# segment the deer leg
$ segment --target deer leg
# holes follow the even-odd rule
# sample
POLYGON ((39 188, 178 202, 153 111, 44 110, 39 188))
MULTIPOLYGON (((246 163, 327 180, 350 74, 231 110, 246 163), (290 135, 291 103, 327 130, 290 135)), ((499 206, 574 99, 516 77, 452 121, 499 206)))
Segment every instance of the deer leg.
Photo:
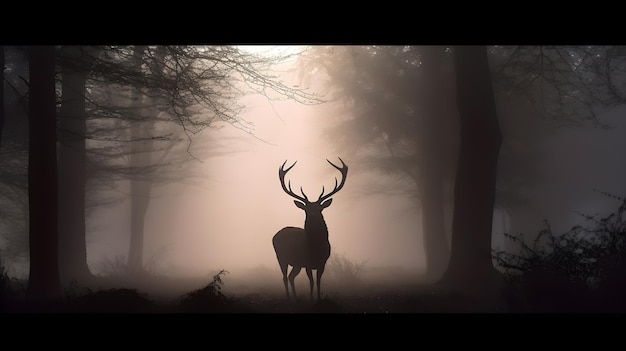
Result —
POLYGON ((322 267, 318 268, 316 273, 317 277, 317 294, 318 300, 320 300, 321 292, 321 278, 323 273, 325 269, 325 266, 320 266, 322 267))
POLYGON ((283 281, 286 293, 287 299, 291 298, 290 297, 289 295, 288 284, 288 280, 287 276, 288 264, 280 262, 279 263, 280 267, 283 278, 283 281))
POLYGON ((300 272, 302 267, 298 267, 294 266, 291 271, 288 278, 289 278, 289 282, 291 286, 294 298, 296 297, 295 283, 294 282, 295 278, 300 272))
POLYGON ((314 282, 312 273, 312 269, 310 268, 306 268, 306 273, 309 279, 310 285, 310 295, 311 301, 313 298, 313 290, 314 282))

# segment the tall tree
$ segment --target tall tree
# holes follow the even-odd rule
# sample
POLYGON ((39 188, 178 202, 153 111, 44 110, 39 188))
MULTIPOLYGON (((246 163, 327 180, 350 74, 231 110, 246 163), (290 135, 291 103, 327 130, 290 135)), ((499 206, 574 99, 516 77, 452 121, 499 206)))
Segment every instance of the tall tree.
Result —
POLYGON ((454 211, 450 261, 442 282, 449 288, 476 296, 494 296, 486 293, 497 292, 498 274, 492 263, 491 246, 492 224, 496 185, 497 163, 502 137, 499 127, 486 48, 482 46, 460 46, 454 48, 457 89, 457 101, 461 123, 461 136, 454 199, 454 211))
POLYGON ((62 95, 61 106, 58 117, 58 138, 59 142, 58 157, 59 205, 59 244, 60 272, 63 285, 73 281, 84 281, 89 279, 92 275, 87 265, 85 209, 86 183, 87 179, 86 166, 87 157, 86 152, 87 121, 86 108, 86 82, 98 48, 75 46, 65 46, 60 49, 59 56, 59 65, 61 69, 61 87, 62 95))
MULTIPOLYGON (((151 196, 152 182, 149 176, 142 176, 141 172, 135 172, 130 181, 131 206, 130 221, 130 241, 128 255, 128 272, 136 276, 144 272, 144 248, 145 222, 151 196)), ((132 169, 143 170, 153 165, 153 143, 150 137, 156 124, 156 120, 146 117, 159 112, 147 104, 149 97, 145 96, 141 87, 132 90, 133 97, 132 102, 136 109, 141 110, 139 119, 132 122, 130 129, 130 145, 129 164, 132 169)), ((154 60, 150 61, 152 70, 158 75, 162 74, 161 64, 164 58, 165 48, 161 46, 154 49, 154 60)), ((133 65, 137 71, 142 71, 143 56, 148 48, 144 46, 134 46, 133 51, 133 65)), ((152 97, 157 93, 155 87, 148 88, 152 97)))
POLYGON ((17 49, 13 47, 5 46, 4 51, 3 93, 4 115, 2 142, 0 149, 0 156, 2 167, 0 167, 0 191, 2 195, 0 201, 0 239, 3 258, 7 262, 28 262, 28 182, 27 178, 28 168, 28 103, 25 97, 28 91, 27 80, 21 80, 19 76, 27 77, 28 65, 26 50, 17 49))
MULTIPOLYGON (((0 45, 0 66, 2 70, 2 80, 0 83, 0 149, 2 146, 2 135, 4 124, 5 117, 4 100, 4 73, 5 67, 4 46, 0 45)), ((2 263, 2 254, 0 251, 0 266, 2 263)), ((5 199, 0 198, 0 201, 3 201, 5 199)))
POLYGON ((0 148, 2 144, 2 135, 4 124, 5 117, 4 100, 4 75, 5 65, 4 46, 0 46, 0 66, 2 69, 2 81, 0 85, 0 148))
POLYGON ((57 210, 58 206, 57 191, 56 99, 55 84, 55 60, 56 56, 55 47, 51 46, 34 46, 30 48, 29 69, 30 82, 29 119, 29 154, 28 177, 29 186, 30 260, 30 269, 28 287, 28 293, 31 298, 37 301, 43 301, 58 298, 61 294, 58 265, 58 229, 57 210))
MULTIPOLYGON (((145 216, 149 206, 151 183, 136 176, 130 179, 131 206, 130 213, 130 241, 128 255, 128 272, 132 274, 140 274, 143 270, 144 231, 145 223, 145 216)), ((130 167, 136 167, 139 169, 150 166, 151 162, 151 152, 152 144, 147 134, 142 131, 146 128, 143 118, 132 122, 130 129, 130 150, 129 161, 130 167)), ((143 58, 144 53, 146 46, 135 46, 133 49, 133 57, 132 64, 138 72, 142 72, 143 58)), ((135 87, 132 92, 131 103, 135 109, 140 109, 142 105, 143 96, 141 87, 135 87)))

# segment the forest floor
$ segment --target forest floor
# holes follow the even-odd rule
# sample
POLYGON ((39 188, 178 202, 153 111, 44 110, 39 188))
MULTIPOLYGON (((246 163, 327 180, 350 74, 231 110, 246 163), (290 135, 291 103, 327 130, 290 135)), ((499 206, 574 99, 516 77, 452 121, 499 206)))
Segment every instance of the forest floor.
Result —
POLYGON ((308 293, 288 300, 285 295, 264 292, 241 294, 226 294, 218 295, 200 290, 196 292, 195 298, 181 297, 174 299, 165 299, 152 296, 134 289, 118 288, 92 292, 79 296, 61 299, 52 306, 36 305, 23 299, 5 300, 4 312, 13 313, 179 313, 259 313, 263 314, 304 313, 340 313, 357 314, 372 313, 376 314, 399 313, 479 313, 486 311, 470 301, 458 296, 428 293, 423 291, 414 293, 389 291, 385 293, 372 293, 325 295, 319 300, 315 297, 311 300, 308 293))
POLYGON ((567 301, 568 293, 560 293, 551 299, 546 295, 537 300, 541 308, 529 308, 525 301, 512 307, 503 293, 491 299, 480 299, 438 291, 431 285, 419 281, 414 272, 400 270, 393 268, 372 270, 357 279, 347 281, 330 276, 322 284, 322 298, 318 300, 315 291, 312 300, 306 274, 302 274, 296 278, 297 298, 287 299, 279 271, 262 267, 243 272, 214 272, 205 277, 193 278, 146 276, 141 279, 126 277, 96 277, 88 287, 71 286, 65 289, 64 296, 51 303, 34 304, 25 297, 25 282, 13 280, 9 293, 0 297, 0 312, 12 314, 44 313, 67 314, 296 314, 487 314, 516 313, 528 311, 553 312, 613 312, 624 311, 623 298, 614 300, 619 303, 600 308, 587 302, 595 303, 599 300, 582 299, 567 301))
POLYGON ((433 313, 505 312, 456 295, 435 293, 428 285, 418 283, 413 272, 394 269, 375 270, 357 280, 342 281, 329 276, 322 284, 322 298, 318 300, 315 292, 311 299, 308 280, 304 272, 296 278, 297 298, 287 299, 279 272, 263 267, 243 272, 211 274, 204 278, 183 278, 149 277, 141 280, 121 277, 98 277, 87 287, 72 286, 66 289, 64 296, 51 306, 34 304, 25 299, 25 282, 13 281, 13 293, 4 298, 0 311, 11 313, 169 313, 244 313, 267 314, 320 313, 358 314, 433 313))

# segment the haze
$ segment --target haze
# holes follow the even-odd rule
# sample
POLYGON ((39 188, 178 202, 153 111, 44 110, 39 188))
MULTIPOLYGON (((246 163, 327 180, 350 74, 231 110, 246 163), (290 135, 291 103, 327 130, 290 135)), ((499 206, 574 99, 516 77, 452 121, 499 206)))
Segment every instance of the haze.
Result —
MULTIPOLYGON (((313 200, 334 187, 341 174, 326 161, 338 164, 340 157, 350 168, 344 188, 332 197, 332 205, 323 211, 332 248, 328 271, 341 262, 355 264, 360 279, 387 289, 436 281, 445 269, 445 264, 428 277, 423 215, 429 194, 417 185, 429 176, 427 168, 437 169, 437 185, 441 187, 442 229, 448 246, 452 239, 455 183, 460 129, 455 73, 449 48, 441 51, 440 80, 432 89, 438 100, 423 108, 411 103, 414 95, 430 96, 422 85, 426 75, 412 47, 330 47, 325 51, 302 47, 239 47, 241 51, 272 63, 264 67, 285 86, 319 97, 319 101, 296 101, 247 76, 236 76, 236 86, 243 93, 234 98, 243 109, 231 108, 236 121, 222 116, 195 130, 195 120, 207 117, 190 102, 190 121, 172 118, 177 110, 149 104, 157 99, 154 87, 143 87, 144 115, 156 118, 137 138, 151 141, 152 150, 128 151, 105 160, 110 169, 131 162, 133 152, 149 156, 145 168, 158 165, 162 171, 146 171, 145 176, 151 183, 144 230, 142 267, 152 275, 209 280, 217 271, 226 270, 224 291, 271 291, 283 294, 283 283, 271 238, 284 226, 304 227, 305 214, 283 190, 277 173, 281 165, 297 163, 286 176, 296 194, 302 190, 313 200), (432 134, 410 135, 424 125, 406 118, 435 110, 438 114, 432 134), (436 139, 437 145, 432 157, 420 138, 436 139), (388 74, 390 64, 404 67, 388 74), (174 146, 159 146, 176 139, 174 146)), ((564 233, 577 225, 590 223, 583 215, 604 216, 615 211, 620 203, 605 195, 626 196, 626 165, 622 160, 626 144, 626 105, 622 102, 593 107, 593 119, 576 115, 584 110, 575 106, 558 116, 521 93, 511 98, 509 82, 494 79, 494 93, 503 141, 497 164, 498 172, 491 234, 493 250, 520 253, 518 244, 506 238, 505 234, 532 241, 548 222, 553 233, 564 233)), ((132 185, 128 174, 145 174, 124 169, 114 176, 95 171, 87 181, 86 239, 88 268, 93 275, 107 277, 125 272, 131 244, 132 185)), ((0 203, 3 216, 0 252, 9 277, 29 278, 28 240, 28 214, 14 198, 0 203)), ((7 114, 2 140, 4 164, 25 163, 24 122, 18 119, 17 87, 4 90, 7 114)), ((113 149, 110 140, 133 137, 131 126, 108 110, 89 121, 89 130, 98 137, 88 138, 86 147, 99 157, 113 149)), ((137 96, 116 87, 99 90, 96 77, 89 93, 131 111, 137 96)), ((27 62, 16 53, 8 56, 7 81, 27 62)), ((489 53, 492 66, 502 64, 509 53, 497 46, 489 53)), ((341 276, 328 273, 328 288, 335 293, 341 276)), ((300 290, 306 292, 308 283, 304 270, 296 280, 300 290)), ((5 189, 14 189, 9 176, 5 175, 5 189)), ((531 86, 529 96, 540 90, 531 86)), ((581 93, 575 91, 562 99, 581 93)))
MULTIPOLYGON (((294 191, 302 186, 306 194, 315 200, 323 188, 331 190, 339 173, 325 161, 337 162, 340 155, 323 141, 324 124, 329 122, 325 106, 303 106, 294 102, 272 102, 273 107, 264 97, 252 97, 246 103, 247 111, 243 117, 255 124, 254 137, 228 126, 216 131, 208 131, 201 136, 212 140, 212 148, 224 150, 224 154, 211 157, 194 166, 201 170, 204 180, 193 186, 175 184, 168 186, 167 192, 175 196, 175 202, 169 197, 152 201, 147 217, 149 238, 145 253, 147 258, 160 249, 167 250, 157 263, 168 274, 202 275, 217 269, 227 269, 233 278, 238 271, 264 266, 276 271, 279 279, 278 266, 271 242, 272 236, 284 226, 304 226, 304 212, 295 206, 292 199, 281 190, 277 169, 286 161, 288 166, 297 160, 297 165, 288 173, 294 191)), ((343 190, 333 197, 333 205, 324 212, 334 253, 344 255, 352 260, 376 267, 402 267, 418 272, 423 264, 420 243, 418 210, 409 198, 380 194, 364 196, 368 184, 378 175, 344 157, 351 170, 343 190)), ((97 271, 99 262, 115 255, 125 255, 128 245, 128 223, 120 220, 128 214, 127 208, 122 207, 117 211, 112 211, 107 214, 94 213, 91 220, 109 224, 106 229, 102 227, 91 236, 89 249, 90 267, 97 271)))

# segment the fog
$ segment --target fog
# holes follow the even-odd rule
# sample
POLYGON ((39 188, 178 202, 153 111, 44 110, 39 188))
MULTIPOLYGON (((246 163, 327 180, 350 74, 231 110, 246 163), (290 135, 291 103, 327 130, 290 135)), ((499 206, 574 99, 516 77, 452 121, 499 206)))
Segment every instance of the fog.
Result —
MULTIPOLYGON (((317 94, 324 100, 306 104, 262 90, 236 97, 243 108, 236 116, 245 122, 245 127, 226 118, 211 120, 211 126, 192 132, 163 117, 168 114, 148 104, 143 109, 155 115, 147 136, 125 131, 122 123, 134 124, 136 116, 123 116, 108 132, 126 137, 128 145, 133 137, 153 138, 152 162, 164 164, 168 172, 148 176, 151 184, 143 234, 143 267, 152 276, 201 279, 205 283, 221 270, 227 270, 225 289, 268 289, 283 294, 283 282, 271 239, 282 227, 304 227, 305 213, 281 187, 278 169, 295 164, 285 178, 297 195, 302 190, 311 201, 331 191, 342 174, 328 163, 340 164, 340 157, 349 169, 344 187, 332 196, 332 204, 323 211, 332 250, 327 272, 330 292, 340 284, 331 271, 341 262, 351 264, 359 278, 387 288, 432 281, 425 278, 428 263, 438 262, 427 255, 428 229, 424 235, 423 210, 431 205, 422 186, 440 187, 437 202, 443 217, 444 248, 449 249, 452 233, 453 197, 459 145, 459 114, 456 103, 456 80, 449 50, 441 50, 441 61, 436 63, 438 83, 433 87, 421 60, 427 55, 417 49, 393 47, 387 51, 374 47, 351 52, 345 47, 332 48, 309 61, 332 58, 325 74, 319 67, 311 69, 299 60, 300 48, 282 47, 282 53, 296 55, 272 67, 274 74, 288 86, 317 94), (159 141, 176 146, 160 149, 156 146, 159 141), (438 179, 429 179, 430 166, 438 179)), ((547 113, 537 111, 535 99, 509 98, 506 85, 494 79, 497 114, 503 138, 498 161, 497 188, 492 225, 492 248, 496 251, 519 252, 519 244, 505 238, 508 234, 530 243, 547 224, 557 234, 591 221, 585 215, 603 217, 615 211, 620 204, 614 197, 626 196, 626 163, 622 162, 626 143, 626 105, 620 102, 598 110, 593 124, 567 111, 566 118, 546 118, 547 113)), ((87 262, 90 272, 99 277, 123 275, 128 266, 131 231, 131 177, 105 175, 87 179, 86 196, 88 205, 86 221, 87 262), (104 204, 106 197, 119 201, 104 204)), ((23 251, 1 262, 11 276, 26 279, 29 273, 27 211, 22 215, 14 199, 1 205, 3 216, 0 254, 16 247, 23 251)), ((25 154, 24 122, 8 115, 2 141, 25 154)), ((126 110, 136 95, 107 86, 93 96, 105 96, 126 110)), ((132 163, 125 143, 110 165, 132 163)), ((107 142, 93 137, 87 141, 87 149, 97 154, 107 142)), ((7 149, 3 159, 25 163, 26 157, 7 149)), ((94 135, 114 123, 91 120, 94 135)), ((247 48, 248 52, 271 56, 272 48, 247 48)), ((304 271, 297 279, 297 288, 304 291, 307 281, 304 271)), ((17 116, 17 103, 6 108, 17 116)), ((6 189, 19 188, 7 180, 6 189)), ((243 91, 248 82, 237 81, 243 91)), ((144 87, 145 96, 154 91, 144 87)))
MULTIPOLYGON (((258 95, 245 98, 246 111, 241 117, 254 124, 253 136, 226 124, 218 130, 209 130, 194 138, 210 140, 201 147, 213 148, 218 155, 196 162, 204 179, 195 185, 173 184, 160 188, 168 196, 152 199, 147 215, 145 259, 154 272, 176 276, 203 276, 220 269, 227 269, 235 278, 240 272, 262 268, 275 271, 276 283, 280 283, 278 266, 271 242, 273 235, 284 226, 304 226, 304 214, 281 189, 277 169, 287 160, 287 166, 298 161, 288 176, 294 190, 300 187, 313 199, 324 189, 332 189, 338 172, 325 161, 337 162, 341 156, 350 169, 345 187, 333 197, 333 204, 323 212, 328 228, 333 253, 369 268, 401 268, 418 278, 425 268, 420 204, 406 194, 412 185, 405 180, 388 177, 337 153, 323 134, 334 121, 332 103, 308 106, 292 101, 272 101, 258 95), (382 183, 396 183, 396 192, 374 191, 382 183)), ((626 149, 624 108, 618 108, 599 117, 610 129, 597 129, 574 126, 558 128, 547 122, 539 124, 537 135, 529 145, 541 182, 532 185, 524 192, 529 202, 527 206, 494 211, 493 249, 513 249, 502 233, 523 234, 529 241, 542 229, 546 220, 557 234, 586 221, 580 214, 605 215, 614 210, 617 203, 593 190, 619 195, 626 193, 626 165, 620 161, 621 152, 626 149), (510 211, 525 219, 511 223, 510 211)), ((128 207, 121 206, 115 210, 107 209, 94 213, 90 221, 107 223, 89 235, 88 262, 94 273, 106 273, 115 257, 123 261, 128 249, 128 207)), ((447 232, 451 231, 451 220, 448 215, 447 232)), ((505 141, 508 132, 503 128, 505 141)))
POLYGON ((606 113, 601 118, 608 128, 588 128, 572 126, 554 129, 546 135, 533 140, 531 156, 539 173, 539 182, 526 189, 524 193, 529 202, 527 206, 515 208, 513 213, 523 219, 513 224, 510 220, 510 213, 503 214, 497 209, 494 213, 493 246, 497 248, 505 248, 506 242, 501 233, 523 234, 529 242, 540 230, 545 228, 545 220, 549 224, 554 233, 564 233, 574 226, 591 223, 583 215, 594 216, 598 218, 614 213, 619 205, 619 201, 603 195, 602 192, 619 197, 626 193, 626 184, 622 180, 626 174, 626 164, 620 160, 626 147, 626 122, 624 118, 626 108, 620 107, 606 113))
MULTIPOLYGON (((269 103, 264 97, 250 98, 244 118, 255 123, 254 137, 229 126, 203 134, 218 148, 234 150, 202 161, 194 161, 204 174, 204 181, 195 185, 173 184, 161 189, 169 197, 152 199, 146 219, 147 246, 144 252, 147 260, 154 256, 155 263, 163 273, 186 276, 203 275, 216 269, 226 269, 231 272, 263 266, 276 270, 279 282, 278 266, 271 242, 273 235, 284 226, 304 227, 304 213, 282 189, 278 177, 278 169, 287 160, 287 166, 298 161, 287 177, 294 190, 301 187, 312 200, 324 189, 331 190, 340 174, 325 161, 337 162, 339 157, 331 147, 322 142, 325 106, 304 106, 290 101, 269 103)), ((349 171, 345 187, 334 196, 332 205, 323 212, 328 228, 333 253, 375 267, 403 267, 419 273, 423 265, 419 216, 415 203, 408 197, 367 193, 368 184, 376 183, 378 175, 344 157, 349 171)), ((89 265, 96 272, 115 255, 125 255, 128 247, 128 207, 122 206, 116 210, 107 210, 94 213, 91 220, 108 224, 89 236, 89 265)))

